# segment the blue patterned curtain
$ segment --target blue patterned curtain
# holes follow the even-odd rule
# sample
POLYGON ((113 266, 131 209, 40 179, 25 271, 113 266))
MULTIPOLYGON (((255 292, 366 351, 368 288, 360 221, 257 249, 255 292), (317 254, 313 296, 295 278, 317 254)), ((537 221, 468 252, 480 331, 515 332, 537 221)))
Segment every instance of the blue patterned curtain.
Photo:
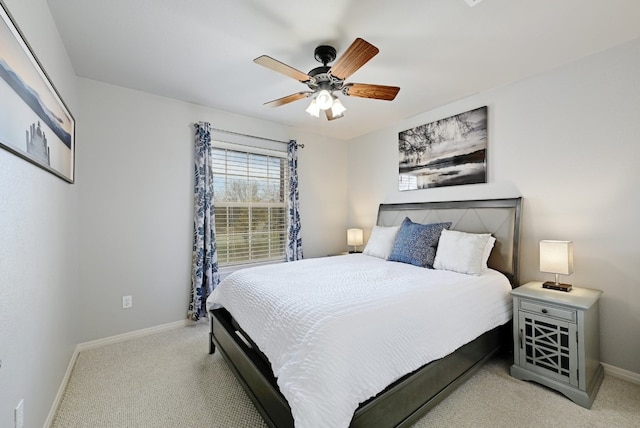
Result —
POLYGON ((217 253, 215 237, 213 172, 211 154, 211 141, 210 124, 206 122, 196 123, 195 144, 194 199, 194 224, 192 258, 192 294, 187 317, 196 321, 206 314, 206 300, 220 280, 218 272, 217 253))
POLYGON ((297 166, 298 168, 297 150, 298 144, 294 139, 288 142, 288 158, 289 180, 288 217, 288 234, 287 257, 287 261, 292 261, 299 260, 303 258, 299 204, 298 177, 297 166))

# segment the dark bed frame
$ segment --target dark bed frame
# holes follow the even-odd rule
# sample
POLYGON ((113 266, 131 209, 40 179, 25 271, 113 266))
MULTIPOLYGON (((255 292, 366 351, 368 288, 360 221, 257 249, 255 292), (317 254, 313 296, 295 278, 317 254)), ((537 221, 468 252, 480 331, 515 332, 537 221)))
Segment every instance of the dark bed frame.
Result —
MULTIPOLYGON (((510 350, 511 331, 509 323, 487 332, 443 358, 432 362, 396 381, 376 396, 361 404, 355 412, 350 427, 407 427, 411 425, 470 377, 488 360, 503 347, 510 350)), ((475 233, 492 233, 497 240, 487 265, 506 274, 514 288, 518 286, 519 231, 522 199, 518 198, 501 199, 393 204, 380 204, 377 224, 384 226, 399 225, 406 216, 415 222, 426 223, 449 221, 453 223, 451 229, 475 233)), ((267 359, 226 310, 222 308, 210 311, 210 353, 215 353, 216 346, 268 425, 273 428, 286 428, 294 426, 290 407, 278 388, 277 383, 267 359)))

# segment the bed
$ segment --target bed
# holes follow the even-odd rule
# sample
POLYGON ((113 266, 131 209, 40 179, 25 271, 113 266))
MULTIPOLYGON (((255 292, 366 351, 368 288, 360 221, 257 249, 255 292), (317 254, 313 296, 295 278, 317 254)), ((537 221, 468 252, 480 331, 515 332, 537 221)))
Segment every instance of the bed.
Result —
POLYGON ((454 310, 449 319, 445 319, 436 296, 416 297, 409 293, 422 292, 419 275, 427 271, 438 278, 433 287, 445 289, 452 276, 465 287, 456 297, 458 311, 483 313, 483 306, 478 303, 488 291, 472 297, 473 302, 464 303, 462 298, 478 287, 475 283, 497 279, 506 283, 509 288, 518 285, 518 257, 521 198, 487 200, 394 204, 380 204, 376 226, 387 227, 400 225, 406 217, 419 224, 450 222, 452 230, 477 234, 491 234, 495 240, 486 272, 476 278, 387 261, 366 255, 350 255, 308 260, 282 265, 300 279, 303 271, 311 272, 310 284, 325 271, 334 273, 331 281, 337 288, 331 290, 332 300, 321 294, 323 287, 313 284, 298 294, 318 294, 317 299, 306 306, 295 295, 294 283, 274 270, 277 266, 250 269, 229 279, 238 283, 213 292, 225 307, 210 306, 210 353, 219 350, 269 426, 279 427, 308 426, 396 427, 409 426, 463 382, 510 340, 510 312, 489 316, 493 325, 475 321, 461 329, 460 322, 467 319, 454 310), (357 310, 349 311, 351 289, 366 284, 376 284, 387 277, 388 285, 372 287, 357 310), (438 335, 439 330, 446 339, 453 338, 457 341, 449 352, 425 334, 438 335), (368 373, 363 386, 340 382, 345 375, 359 376, 359 370, 368 373), (265 282, 279 282, 293 297, 273 295, 265 282), (436 316, 437 323, 415 318, 421 305, 436 316), (355 399, 351 394, 341 395, 343 389, 354 389, 359 402, 341 405, 355 399), (408 339, 420 348, 409 352, 401 351, 408 339), (262 297, 245 294, 253 289, 265 288, 262 297), (357 279, 356 286, 341 281, 351 275, 357 279), (404 317, 409 317, 401 329, 393 324, 404 317), (292 305, 286 308, 280 302, 292 299, 292 305), (301 400, 296 393, 303 388, 307 388, 301 400), (387 367, 379 365, 387 360, 395 362, 387 367), (394 284, 393 296, 388 295, 390 284, 394 284), (335 310, 330 317, 326 316, 329 306, 335 310), (258 313, 254 320, 244 312, 258 313), (364 318, 355 318, 355 312, 364 314, 364 318), (426 364, 418 364, 421 358, 428 358, 426 364), (474 302, 481 310, 470 310, 474 302), (254 284, 241 291, 243 287, 245 282, 254 284), (281 319, 287 321, 286 328, 279 324, 281 319), (322 372, 328 366, 332 373, 322 372), (393 352, 403 354, 396 359, 393 352))

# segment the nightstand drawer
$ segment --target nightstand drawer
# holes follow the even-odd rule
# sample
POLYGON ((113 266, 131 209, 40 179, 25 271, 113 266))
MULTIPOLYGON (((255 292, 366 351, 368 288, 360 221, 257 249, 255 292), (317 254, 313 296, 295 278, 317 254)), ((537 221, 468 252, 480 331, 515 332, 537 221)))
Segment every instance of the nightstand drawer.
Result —
POLYGON ((534 313, 543 314, 552 317, 565 320, 572 322, 576 322, 576 311, 569 309, 550 305, 528 300, 524 299, 520 299, 520 309, 534 313))

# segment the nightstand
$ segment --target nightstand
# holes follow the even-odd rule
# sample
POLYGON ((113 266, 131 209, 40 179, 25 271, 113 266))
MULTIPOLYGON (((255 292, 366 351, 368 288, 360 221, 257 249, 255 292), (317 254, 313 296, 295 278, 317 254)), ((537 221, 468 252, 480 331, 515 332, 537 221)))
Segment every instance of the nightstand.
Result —
POLYGON ((512 290, 514 321, 514 363, 511 368, 511 375, 519 379, 534 381, 558 391, 585 408, 590 408, 601 384, 604 374, 599 358, 599 310, 598 303, 602 290, 575 287, 569 292, 558 291, 542 288, 542 282, 531 282, 512 290))

